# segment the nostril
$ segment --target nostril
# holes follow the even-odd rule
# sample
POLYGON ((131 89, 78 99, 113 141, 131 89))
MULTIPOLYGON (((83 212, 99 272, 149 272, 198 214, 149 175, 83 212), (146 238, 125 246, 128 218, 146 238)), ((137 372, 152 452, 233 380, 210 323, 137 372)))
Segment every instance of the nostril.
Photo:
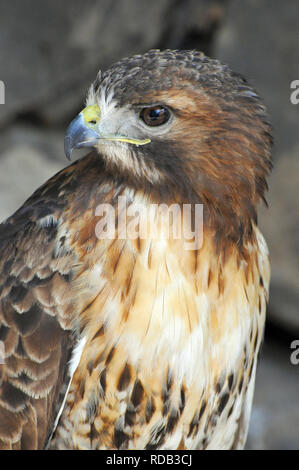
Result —
POLYGON ((96 124, 96 120, 92 120, 88 122, 90 123, 88 124, 96 124))

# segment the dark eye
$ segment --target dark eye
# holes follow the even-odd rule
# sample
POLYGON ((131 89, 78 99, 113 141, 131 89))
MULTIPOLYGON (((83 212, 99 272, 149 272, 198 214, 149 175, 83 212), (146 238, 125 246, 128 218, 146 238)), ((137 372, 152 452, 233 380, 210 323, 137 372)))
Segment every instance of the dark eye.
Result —
POLYGON ((165 123, 169 120, 170 117, 170 113, 168 109, 163 106, 159 105, 156 106, 143 108, 140 114, 141 119, 143 120, 146 125, 151 126, 159 126, 165 123))

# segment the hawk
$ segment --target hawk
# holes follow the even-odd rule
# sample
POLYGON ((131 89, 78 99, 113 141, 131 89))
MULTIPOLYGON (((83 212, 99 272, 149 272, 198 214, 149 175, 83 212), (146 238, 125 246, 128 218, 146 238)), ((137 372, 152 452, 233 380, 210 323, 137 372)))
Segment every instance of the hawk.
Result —
POLYGON ((241 76, 231 71, 229 67, 196 51, 152 51, 119 61, 103 74, 99 73, 88 92, 86 106, 71 123, 65 136, 65 151, 69 159, 74 148, 91 147, 91 153, 62 170, 38 189, 0 228, 0 336, 5 354, 0 375, 0 442, 3 449, 239 449, 245 444, 253 395, 257 357, 263 334, 270 273, 267 246, 257 224, 257 207, 267 189, 266 178, 271 168, 271 130, 265 109, 257 94, 241 76), (202 245, 187 250, 182 237, 166 236, 165 221, 156 208, 161 204, 178 206, 202 204, 202 245), (122 236, 124 214, 137 202, 145 215, 153 210, 158 236, 122 236), (114 208, 114 214, 119 216, 113 236, 104 236, 102 205, 114 208), (125 201, 123 209, 118 206, 120 196, 125 201))

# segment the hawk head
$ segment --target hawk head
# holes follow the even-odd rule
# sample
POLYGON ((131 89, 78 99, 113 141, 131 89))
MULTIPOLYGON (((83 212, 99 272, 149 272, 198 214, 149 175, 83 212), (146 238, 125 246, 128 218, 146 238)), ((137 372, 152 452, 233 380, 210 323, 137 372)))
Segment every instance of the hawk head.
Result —
POLYGON ((267 120, 265 109, 257 94, 240 75, 231 71, 229 67, 196 51, 152 51, 121 60, 104 73, 99 73, 88 93, 86 107, 70 124, 65 139, 65 150, 68 158, 74 148, 86 146, 94 147, 103 161, 107 172, 115 178, 135 188, 141 188, 149 194, 181 201, 197 201, 205 204, 210 225, 218 224, 219 229, 226 227, 227 235, 240 237, 240 230, 250 231, 251 222, 256 216, 256 205, 263 197, 267 186, 265 178, 270 170, 271 128, 267 120))

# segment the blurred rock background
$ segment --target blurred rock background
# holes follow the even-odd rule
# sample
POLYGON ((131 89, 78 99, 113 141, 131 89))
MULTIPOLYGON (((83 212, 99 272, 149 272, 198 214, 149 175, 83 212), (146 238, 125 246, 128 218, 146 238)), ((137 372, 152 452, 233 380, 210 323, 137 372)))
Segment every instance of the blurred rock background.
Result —
POLYGON ((272 265, 272 280, 266 337, 258 370, 256 392, 247 449, 299 449, 299 366, 290 364, 291 341, 299 338, 299 265, 298 261, 299 233, 298 203, 299 195, 299 105, 290 104, 290 81, 299 80, 299 16, 298 0, 241 0, 162 0, 151 2, 144 0, 74 0, 70 2, 26 0, 0 0, 0 79, 5 83, 5 105, 0 104, 0 222, 9 215, 42 183, 54 173, 67 164, 63 150, 63 135, 68 122, 82 107, 86 91, 99 68, 104 69, 121 57, 155 48, 196 48, 229 64, 235 70, 244 74, 262 95, 269 111, 274 128, 274 172, 269 182, 270 190, 268 195, 269 209, 261 208, 260 224, 270 247, 272 265))

